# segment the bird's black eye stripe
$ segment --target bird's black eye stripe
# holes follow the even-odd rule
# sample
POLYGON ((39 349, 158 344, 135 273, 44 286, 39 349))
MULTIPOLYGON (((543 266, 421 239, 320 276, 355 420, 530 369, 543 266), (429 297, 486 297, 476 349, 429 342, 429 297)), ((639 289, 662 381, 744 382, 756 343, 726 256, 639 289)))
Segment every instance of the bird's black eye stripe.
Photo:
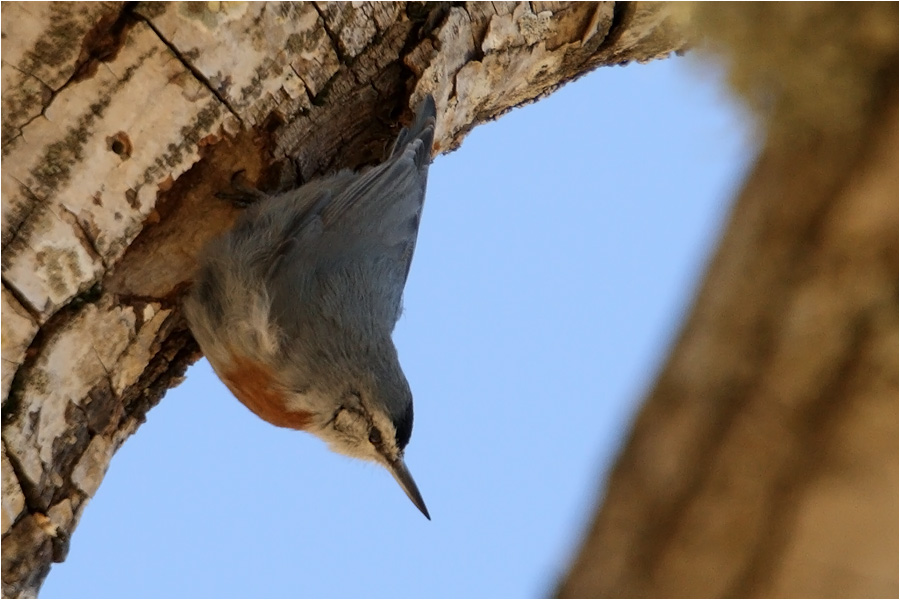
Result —
POLYGON ((369 440, 373 445, 378 446, 382 443, 382 438, 381 434, 379 430, 374 427, 370 429, 369 436, 369 440))

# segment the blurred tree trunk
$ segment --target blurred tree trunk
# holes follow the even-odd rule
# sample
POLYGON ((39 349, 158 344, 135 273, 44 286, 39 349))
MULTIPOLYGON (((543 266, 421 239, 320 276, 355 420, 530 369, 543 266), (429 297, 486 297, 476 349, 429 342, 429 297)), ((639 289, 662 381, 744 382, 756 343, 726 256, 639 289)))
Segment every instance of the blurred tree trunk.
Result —
POLYGON ((694 7, 686 22, 709 38, 726 63, 734 86, 757 110, 767 129, 763 151, 737 200, 732 216, 683 331, 634 425, 634 429, 607 484, 605 496, 579 554, 557 593, 562 597, 896 597, 898 593, 898 12, 896 3, 742 3, 734 6, 711 3, 694 7))
POLYGON ((249 181, 264 183, 277 160, 294 155, 304 179, 341 167, 357 167, 377 161, 417 100, 431 92, 438 102, 437 153, 455 148, 473 126, 541 96, 596 66, 663 57, 684 44, 657 5, 637 3, 170 3, 3 3, 2 230, 2 349, 3 445, 2 580, 4 597, 35 596, 52 562, 65 559, 69 538, 85 506, 99 486, 113 454, 199 353, 180 316, 179 299, 187 286, 199 247, 234 221, 236 210, 212 195, 228 188, 232 174, 243 169, 249 181))

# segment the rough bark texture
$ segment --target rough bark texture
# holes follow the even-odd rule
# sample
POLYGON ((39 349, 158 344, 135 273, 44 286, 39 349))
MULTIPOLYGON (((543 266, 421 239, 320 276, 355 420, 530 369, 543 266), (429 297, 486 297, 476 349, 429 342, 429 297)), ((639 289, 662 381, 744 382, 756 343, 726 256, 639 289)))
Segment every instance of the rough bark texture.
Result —
POLYGON ((436 152, 454 149, 473 126, 538 97, 596 66, 661 57, 685 45, 658 5, 637 3, 171 3, 4 3, 2 10, 3 53, 2 180, 2 355, 3 439, 2 584, 5 597, 35 596, 53 561, 64 560, 70 537, 86 504, 99 487, 112 455, 199 354, 179 314, 179 298, 188 285, 198 248, 233 222, 237 210, 212 195, 228 188, 232 174, 243 169, 249 182, 265 182, 280 158, 295 155, 301 176, 308 178, 342 166, 357 167, 378 160, 419 97, 432 92, 439 108, 436 152))
POLYGON ((781 3, 726 5, 709 3, 688 14, 690 24, 711 37, 730 70, 732 83, 758 110, 768 129, 765 147, 740 196, 685 327, 642 410, 607 487, 606 495, 580 552, 558 592, 561 597, 897 597, 898 589, 898 178, 897 4, 781 3))

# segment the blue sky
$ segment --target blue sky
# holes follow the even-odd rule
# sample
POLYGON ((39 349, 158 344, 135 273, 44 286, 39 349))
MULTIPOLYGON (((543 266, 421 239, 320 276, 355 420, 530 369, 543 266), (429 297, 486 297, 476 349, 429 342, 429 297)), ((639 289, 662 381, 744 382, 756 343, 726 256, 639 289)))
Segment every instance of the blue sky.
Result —
POLYGON ((531 597, 549 594, 569 562, 601 496, 604 477, 624 439, 637 406, 651 384, 678 329, 754 151, 748 121, 707 68, 681 57, 646 64, 598 69, 547 98, 473 130, 456 153, 438 157, 431 167, 426 205, 405 298, 405 312, 393 336, 415 398, 415 426, 406 459, 433 517, 430 523, 414 507, 386 471, 334 454, 309 434, 277 429, 259 420, 231 396, 203 360, 189 369, 187 380, 149 413, 147 423, 121 448, 74 535, 67 561, 52 568, 41 597, 531 597))

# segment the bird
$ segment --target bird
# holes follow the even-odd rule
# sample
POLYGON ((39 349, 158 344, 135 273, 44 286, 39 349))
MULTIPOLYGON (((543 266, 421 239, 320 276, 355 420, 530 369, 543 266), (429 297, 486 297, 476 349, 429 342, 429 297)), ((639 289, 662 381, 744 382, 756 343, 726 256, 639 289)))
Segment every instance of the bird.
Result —
POLYGON ((182 305, 190 329, 215 372, 239 401, 261 418, 274 425, 308 432, 324 440, 334 452, 378 463, 387 469, 424 517, 431 518, 421 494, 403 459, 413 428, 413 397, 391 336, 402 311, 402 297, 415 248, 426 189, 437 113, 433 97, 428 95, 419 103, 412 125, 401 130, 386 160, 365 171, 344 170, 273 195, 258 193, 258 199, 241 214, 232 229, 210 243, 200 254, 194 282, 182 305))

